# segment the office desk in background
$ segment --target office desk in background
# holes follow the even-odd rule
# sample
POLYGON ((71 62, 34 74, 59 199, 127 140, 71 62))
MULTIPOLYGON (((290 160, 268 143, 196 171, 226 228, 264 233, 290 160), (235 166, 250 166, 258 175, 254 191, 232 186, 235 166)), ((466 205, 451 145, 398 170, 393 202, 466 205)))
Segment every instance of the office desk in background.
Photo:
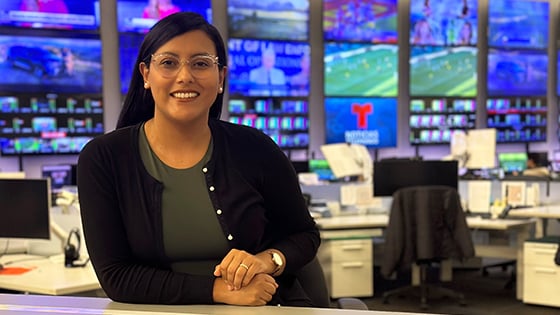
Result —
POLYGON ((76 295, 90 293, 94 294, 96 290, 100 290, 100 285, 90 262, 83 267, 66 268, 63 261, 64 257, 48 258, 20 254, 22 255, 7 255, 0 257, 0 263, 6 264, 8 262, 12 262, 4 266, 6 269, 20 267, 32 269, 21 274, 0 274, 0 288, 34 294, 59 295, 76 295))
MULTIPOLYGON (((476 235, 477 231, 490 232, 503 232, 508 236, 506 240, 500 237, 498 241, 491 239, 484 243, 477 243, 475 240, 475 254, 478 257, 483 257, 513 259, 517 260, 516 269, 516 291, 517 299, 522 300, 523 296, 523 245, 525 240, 529 239, 534 228, 535 224, 535 220, 527 219, 486 219, 478 217, 467 217, 467 223, 473 234, 474 240, 476 235)), ((373 214, 367 215, 341 216, 329 218, 322 218, 316 219, 316 221, 321 233, 321 238, 327 241, 341 241, 345 239, 369 238, 383 235, 383 229, 387 227, 389 219, 388 214, 373 214)), ((321 259, 321 263, 327 274, 332 268, 332 262, 336 261, 337 257, 331 257, 330 260, 321 259)), ((338 252, 332 251, 333 255, 338 252)), ((367 280, 362 277, 362 281, 367 280)), ((373 286, 373 277, 371 281, 373 286)))
POLYGON ((372 311, 322 308, 310 308, 271 306, 256 307, 252 306, 206 305, 157 305, 129 304, 114 302, 107 298, 85 297, 67 297, 24 295, 0 294, 0 314, 17 314, 36 315, 48 313, 53 315, 84 314, 140 315, 160 315, 183 314, 199 315, 210 314, 235 315, 286 315, 290 314, 307 315, 356 315, 360 314, 383 315, 412 315, 421 313, 372 311))
POLYGON ((539 238, 547 235, 547 231, 548 219, 555 219, 560 220, 560 204, 552 204, 550 205, 546 205, 528 208, 516 209, 509 211, 508 215, 509 217, 528 218, 533 218, 537 220, 536 223, 535 237, 539 238))

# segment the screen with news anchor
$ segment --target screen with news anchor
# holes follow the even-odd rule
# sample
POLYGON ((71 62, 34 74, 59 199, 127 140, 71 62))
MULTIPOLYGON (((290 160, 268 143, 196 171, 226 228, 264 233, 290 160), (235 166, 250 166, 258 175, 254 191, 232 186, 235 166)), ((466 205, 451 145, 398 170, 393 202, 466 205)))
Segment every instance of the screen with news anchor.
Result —
POLYGON ((229 93, 233 96, 308 96, 309 92, 310 68, 310 44, 303 42, 258 40, 240 39, 229 39, 228 43, 229 53, 229 93))
POLYGON ((325 98, 325 111, 326 143, 345 143, 360 144, 372 148, 396 147, 397 143, 397 100, 394 98, 376 98, 343 97, 339 98, 325 98))

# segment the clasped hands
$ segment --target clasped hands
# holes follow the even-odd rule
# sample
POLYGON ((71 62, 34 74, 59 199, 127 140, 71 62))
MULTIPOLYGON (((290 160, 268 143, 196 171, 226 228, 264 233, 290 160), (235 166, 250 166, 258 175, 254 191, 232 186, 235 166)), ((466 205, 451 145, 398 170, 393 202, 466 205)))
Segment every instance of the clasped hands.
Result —
POLYGON ((244 305, 264 305, 271 300, 277 289, 278 285, 275 280, 270 274, 275 270, 269 254, 265 252, 254 255, 242 250, 232 249, 222 260, 220 264, 215 267, 214 276, 221 278, 216 280, 214 296, 216 302, 222 302, 227 304, 244 305), (221 279, 222 283, 218 283, 221 279), (217 290, 222 292, 215 292, 217 290))

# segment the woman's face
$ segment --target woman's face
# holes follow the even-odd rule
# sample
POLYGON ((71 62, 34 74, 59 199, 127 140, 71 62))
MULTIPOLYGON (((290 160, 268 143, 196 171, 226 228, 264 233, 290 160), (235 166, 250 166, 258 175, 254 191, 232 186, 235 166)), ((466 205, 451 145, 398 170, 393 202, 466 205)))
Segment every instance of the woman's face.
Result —
POLYGON ((143 62, 140 67, 145 83, 144 87, 151 89, 155 104, 154 118, 183 123, 194 120, 202 119, 207 120, 210 107, 215 100, 223 85, 226 69, 219 70, 218 65, 214 64, 202 72, 198 70, 192 71, 192 65, 186 62, 197 56, 216 56, 217 52, 213 42, 203 31, 194 30, 175 37, 159 48, 153 55, 151 63, 148 68, 143 62), (174 74, 165 73, 156 65, 164 63, 166 67, 169 62, 166 56, 170 56, 180 61, 179 70, 174 74))

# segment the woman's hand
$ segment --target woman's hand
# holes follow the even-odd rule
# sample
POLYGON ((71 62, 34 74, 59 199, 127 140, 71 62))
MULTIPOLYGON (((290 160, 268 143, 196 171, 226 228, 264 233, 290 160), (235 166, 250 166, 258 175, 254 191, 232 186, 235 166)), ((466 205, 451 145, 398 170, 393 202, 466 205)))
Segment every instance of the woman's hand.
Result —
POLYGON ((271 273, 271 263, 264 257, 269 257, 270 255, 263 253, 257 255, 253 255, 245 251, 236 249, 232 249, 223 259, 220 264, 215 267, 214 276, 222 278, 229 287, 230 290, 238 290, 248 285, 257 274, 266 274, 271 273))
POLYGON ((249 306, 261 306, 266 304, 271 301, 272 297, 276 292, 278 286, 274 278, 267 274, 261 273, 254 276, 249 284, 238 290, 230 290, 224 280, 219 278, 215 279, 213 295, 214 302, 219 303, 223 303, 232 305, 249 306))

